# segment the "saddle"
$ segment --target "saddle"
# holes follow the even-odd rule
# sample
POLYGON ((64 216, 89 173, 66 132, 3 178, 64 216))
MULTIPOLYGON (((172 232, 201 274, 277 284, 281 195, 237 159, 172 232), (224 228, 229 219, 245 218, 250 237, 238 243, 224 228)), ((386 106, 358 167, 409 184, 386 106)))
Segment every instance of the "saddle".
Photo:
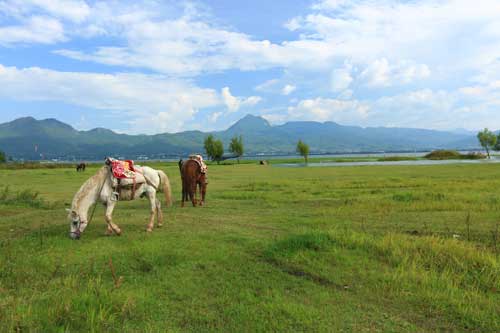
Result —
POLYGON ((207 166, 204 162, 202 156, 198 154, 192 154, 194 155, 189 155, 189 160, 193 160, 197 162, 199 164, 201 171, 201 173, 206 174, 207 172, 207 166))
POLYGON ((122 188, 131 189, 131 199, 134 197, 136 188, 138 184, 146 183, 146 180, 142 172, 142 167, 133 164, 135 163, 131 160, 119 160, 109 157, 105 159, 105 164, 110 167, 112 184, 113 190, 114 190, 112 200, 117 201, 120 195, 122 188))

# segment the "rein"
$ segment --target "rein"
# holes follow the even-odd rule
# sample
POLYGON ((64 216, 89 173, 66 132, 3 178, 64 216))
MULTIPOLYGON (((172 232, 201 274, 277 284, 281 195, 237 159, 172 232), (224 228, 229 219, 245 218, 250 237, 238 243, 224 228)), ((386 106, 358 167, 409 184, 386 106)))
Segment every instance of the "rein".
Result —
POLYGON ((91 214, 89 220, 85 223, 90 223, 92 219, 95 212, 96 206, 97 208, 98 201, 100 196, 105 183, 107 179, 107 177, 104 177, 104 180, 100 188, 97 198, 96 203, 95 203, 91 214))

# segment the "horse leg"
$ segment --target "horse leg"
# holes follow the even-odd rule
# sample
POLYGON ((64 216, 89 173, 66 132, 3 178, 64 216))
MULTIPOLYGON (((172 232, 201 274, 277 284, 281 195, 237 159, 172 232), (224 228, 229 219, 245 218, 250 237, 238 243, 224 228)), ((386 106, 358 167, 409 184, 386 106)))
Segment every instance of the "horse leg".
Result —
POLYGON ((110 225, 108 223, 107 227, 107 231, 106 229, 105 235, 110 236, 114 234, 114 232, 110 225))
POLYGON ((186 191, 186 187, 184 182, 183 180, 182 187, 182 194, 181 207, 184 207, 184 203, 187 198, 186 191))
POLYGON ((196 207, 196 182, 193 181, 190 187, 190 196, 192 203, 193 207, 196 207))
POLYGON ((202 183, 203 184, 200 184, 201 199, 201 203, 204 204, 205 202, 206 190, 207 186, 206 183, 202 183))
POLYGON ((161 227, 163 224, 163 214, 161 208, 161 203, 159 199, 156 199, 156 204, 157 222, 157 227, 161 227))
POLYGON ((107 223, 108 227, 107 228, 107 234, 111 235, 114 231, 117 235, 121 235, 121 230, 112 220, 112 215, 114 208, 116 204, 116 201, 114 201, 108 200, 106 206, 105 219, 107 223))
POLYGON ((154 221, 156 213, 156 194, 154 193, 148 193, 148 198, 150 202, 150 215, 149 222, 146 229, 147 232, 152 232, 154 225, 154 221))
POLYGON ((199 205, 202 206, 203 206, 204 201, 203 198, 204 200, 203 194, 202 183, 200 182, 198 182, 198 187, 200 195, 199 205))

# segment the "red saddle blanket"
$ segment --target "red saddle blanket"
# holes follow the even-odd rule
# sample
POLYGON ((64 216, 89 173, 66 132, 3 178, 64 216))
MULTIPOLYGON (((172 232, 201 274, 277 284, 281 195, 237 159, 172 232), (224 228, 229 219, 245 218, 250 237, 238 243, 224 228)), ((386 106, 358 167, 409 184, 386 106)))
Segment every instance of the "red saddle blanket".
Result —
POLYGON ((113 175, 116 178, 122 179, 127 178, 135 178, 136 176, 135 170, 134 167, 134 162, 131 160, 123 160, 125 161, 117 160, 111 160, 111 167, 113 175))

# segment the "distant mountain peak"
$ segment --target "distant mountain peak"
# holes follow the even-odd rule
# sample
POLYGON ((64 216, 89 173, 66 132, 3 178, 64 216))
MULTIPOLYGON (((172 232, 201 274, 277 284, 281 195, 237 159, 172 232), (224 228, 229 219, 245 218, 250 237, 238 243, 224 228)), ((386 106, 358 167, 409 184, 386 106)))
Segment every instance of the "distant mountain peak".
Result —
POLYGON ((70 130, 74 130, 74 128, 72 126, 58 120, 54 118, 48 118, 46 119, 35 121, 42 125, 47 125, 65 129, 70 130))
MULTIPOLYGON (((34 118, 30 116, 25 116, 27 117, 21 117, 14 120, 10 122, 10 124, 17 124, 30 123, 36 122, 38 121, 34 118)), ((5 123, 8 124, 9 124, 9 123, 5 123)))
POLYGON ((263 117, 251 115, 252 114, 248 114, 239 120, 228 129, 228 131, 235 132, 240 132, 257 131, 267 129, 271 127, 270 123, 265 119, 263 117))
POLYGON ((98 128, 94 128, 88 131, 89 133, 106 134, 116 134, 112 130, 101 127, 96 127, 98 128))

